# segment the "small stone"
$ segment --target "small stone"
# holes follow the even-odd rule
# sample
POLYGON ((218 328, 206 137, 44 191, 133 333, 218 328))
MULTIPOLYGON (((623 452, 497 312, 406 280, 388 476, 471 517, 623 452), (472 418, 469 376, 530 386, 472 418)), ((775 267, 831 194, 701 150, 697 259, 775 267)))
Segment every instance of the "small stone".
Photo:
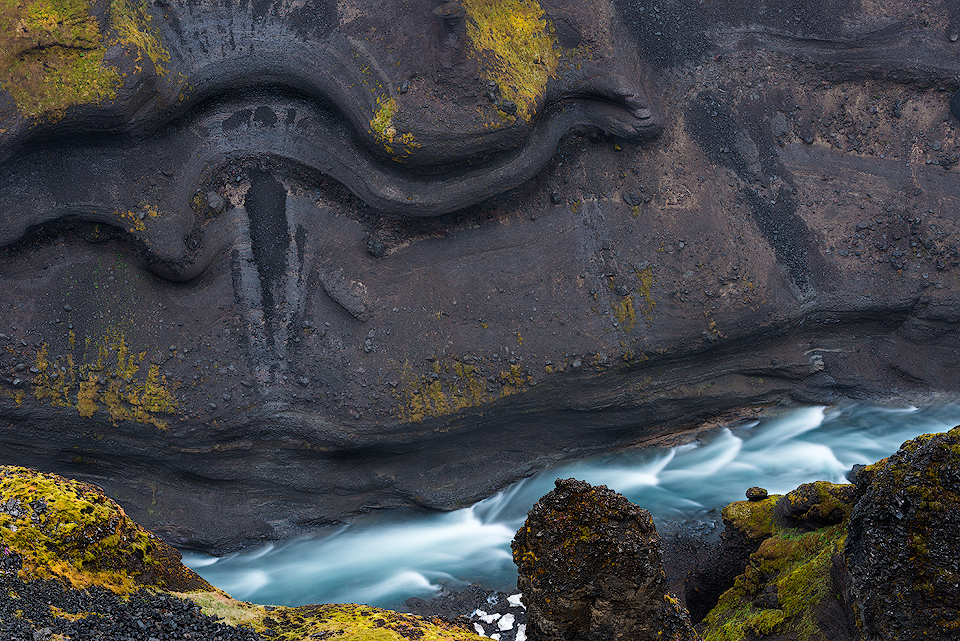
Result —
POLYGON ((206 193, 206 201, 211 210, 217 213, 221 213, 225 210, 226 203, 225 199, 218 193, 214 191, 211 191, 206 193))
POLYGON ((35 630, 32 636, 34 641, 46 641, 51 639, 53 633, 51 628, 46 627, 39 630, 35 630))
POLYGON ((624 202, 631 207, 640 205, 643 201, 642 195, 634 190, 630 190, 622 193, 621 196, 624 202))
POLYGON ((949 36, 949 41, 952 42, 957 42, 959 38, 960 40, 960 35, 959 35, 955 33, 949 36))
POLYGON ((762 501, 768 497, 768 492, 766 489, 759 487, 751 487, 746 490, 746 498, 750 501, 762 501))
POLYGON ((63 306, 64 311, 68 312, 72 311, 72 307, 68 304, 67 304, 63 306))
POLYGON ((557 205, 561 204, 562 200, 561 195, 555 191, 550 193, 550 201, 553 205, 557 205))
POLYGON ((385 245, 381 242, 374 239, 369 239, 366 246, 369 254, 373 257, 378 259, 383 257, 385 253, 385 245))
POLYGON ((510 100, 505 100, 501 103, 500 108, 501 110, 509 115, 515 115, 518 110, 516 103, 510 100))
POLYGON ((308 387, 310 383, 310 379, 306 376, 302 376, 297 379, 298 384, 304 387, 308 387))

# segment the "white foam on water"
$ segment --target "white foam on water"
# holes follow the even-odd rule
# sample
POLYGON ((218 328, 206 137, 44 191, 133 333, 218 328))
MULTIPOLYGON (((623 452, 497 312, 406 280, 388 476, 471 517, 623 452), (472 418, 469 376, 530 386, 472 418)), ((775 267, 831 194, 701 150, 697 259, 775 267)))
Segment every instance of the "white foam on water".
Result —
MULTIPOLYGON (((697 441, 677 447, 629 451, 548 469, 470 507, 445 514, 390 513, 364 518, 335 532, 322 536, 263 546, 218 559, 195 553, 184 553, 184 562, 208 580, 239 598, 264 603, 299 605, 310 603, 353 602, 396 608, 409 596, 431 597, 442 586, 460 586, 476 582, 493 589, 515 590, 516 574, 509 545, 533 503, 551 489, 556 478, 573 477, 608 486, 660 517, 698 518, 732 501, 743 500, 745 488, 758 485, 778 494, 815 480, 841 481, 853 464, 873 462, 896 451, 901 443, 920 434, 947 430, 960 422, 960 405, 944 405, 927 408, 885 408, 849 405, 835 408, 811 407, 788 411, 733 429, 722 429, 697 441)), ((525 638, 525 631, 518 629, 518 639, 525 638)))
POLYGON ((266 571, 255 569, 243 571, 231 573, 231 577, 220 584, 223 589, 236 598, 244 600, 266 587, 270 582, 270 577, 266 571))

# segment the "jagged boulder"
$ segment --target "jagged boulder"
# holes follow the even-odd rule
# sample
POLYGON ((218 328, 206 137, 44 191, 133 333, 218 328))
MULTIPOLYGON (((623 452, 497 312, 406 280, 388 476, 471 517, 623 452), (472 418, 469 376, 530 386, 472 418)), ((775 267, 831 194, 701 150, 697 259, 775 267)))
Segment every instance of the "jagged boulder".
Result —
POLYGON ((849 596, 866 640, 960 639, 960 502, 960 430, 959 426, 946 433, 921 436, 903 444, 896 454, 860 471, 856 478, 859 497, 850 519, 845 554, 850 577, 849 596))
POLYGON ((688 614, 675 598, 666 592, 666 582, 660 555, 660 540, 649 512, 631 503, 627 499, 604 486, 593 486, 574 479, 556 480, 556 488, 541 498, 530 511, 526 522, 515 537, 512 546, 514 560, 519 569, 518 587, 524 595, 528 616, 527 633, 532 641, 692 640, 698 638, 690 623, 688 614))

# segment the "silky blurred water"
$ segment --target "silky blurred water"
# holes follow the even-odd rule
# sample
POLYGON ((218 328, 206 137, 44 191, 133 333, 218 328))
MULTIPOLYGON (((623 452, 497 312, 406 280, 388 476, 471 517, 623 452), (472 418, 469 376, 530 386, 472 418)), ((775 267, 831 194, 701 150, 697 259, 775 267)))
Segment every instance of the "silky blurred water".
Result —
POLYGON ((814 479, 842 482, 853 465, 871 463, 895 452, 903 441, 925 433, 945 431, 960 423, 960 404, 942 404, 921 409, 865 406, 815 407, 773 412, 761 420, 731 429, 720 429, 680 447, 632 450, 550 468, 476 504, 454 512, 429 514, 401 510, 364 517, 330 534, 268 545, 219 558, 184 551, 184 562, 210 582, 242 600, 283 605, 348 602, 396 608, 409 596, 430 597, 442 587, 479 583, 491 589, 515 590, 516 574, 508 545, 534 501, 553 488, 554 479, 573 477, 612 488, 653 513, 657 522, 716 517, 718 508, 743 498, 746 487, 763 486, 771 493, 783 493, 814 479))

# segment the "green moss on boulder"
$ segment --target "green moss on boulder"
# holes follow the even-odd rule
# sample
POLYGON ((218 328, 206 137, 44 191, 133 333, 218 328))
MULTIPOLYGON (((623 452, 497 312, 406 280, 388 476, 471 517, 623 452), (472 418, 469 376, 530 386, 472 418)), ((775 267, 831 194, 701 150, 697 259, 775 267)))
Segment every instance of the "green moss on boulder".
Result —
MULTIPOLYGON (((339 641, 401 641, 408 638, 423 641, 467 641, 481 638, 470 629, 463 626, 363 605, 339 604, 292 607, 268 607, 234 600, 224 592, 216 589, 182 564, 179 553, 127 517, 122 508, 94 485, 20 467, 2 466, 0 470, 0 549, 3 559, 15 554, 21 565, 17 576, 25 582, 53 579, 72 591, 103 587, 127 598, 145 588, 195 602, 208 615, 219 617, 228 625, 249 627, 266 637, 280 641, 335 638, 339 641)), ((75 616, 43 601, 42 608, 49 607, 55 618, 75 616)), ((86 611, 83 616, 100 615, 86 611)))
POLYGON ((831 630, 825 628, 823 613, 838 594, 830 575, 835 562, 842 552, 846 534, 845 519, 852 508, 854 486, 812 482, 782 496, 772 496, 757 502, 746 501, 729 504, 722 512, 725 522, 748 537, 762 540, 757 551, 750 555, 748 564, 731 588, 722 594, 718 602, 705 618, 703 634, 705 641, 742 641, 746 639, 769 638, 797 639, 801 641, 838 641, 831 630))
POLYGON ((20 467, 2 466, 0 470, 0 544, 19 554, 24 562, 20 573, 21 579, 56 579, 73 588, 85 588, 96 585, 121 593, 128 593, 142 586, 153 586, 182 591, 200 589, 212 589, 209 584, 182 564, 179 553, 126 516, 122 508, 94 485, 20 467))

